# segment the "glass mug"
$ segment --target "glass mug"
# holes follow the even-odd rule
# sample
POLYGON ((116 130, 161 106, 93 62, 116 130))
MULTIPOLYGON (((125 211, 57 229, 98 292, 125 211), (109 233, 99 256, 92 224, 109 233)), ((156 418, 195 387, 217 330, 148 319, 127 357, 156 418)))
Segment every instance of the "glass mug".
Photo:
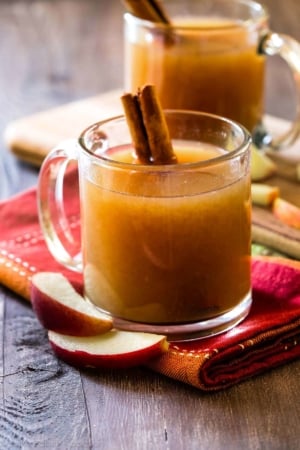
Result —
POLYGON ((198 110, 225 116, 242 124, 252 133, 253 140, 258 147, 268 146, 276 150, 292 144, 300 133, 300 44, 288 36, 274 33, 269 29, 267 12, 262 5, 253 1, 241 0, 162 0, 162 4, 170 19, 171 26, 139 19, 128 12, 124 15, 125 33, 125 89, 134 92, 142 84, 155 84, 164 108, 198 110), (286 134, 279 136, 271 136, 265 129, 262 123, 264 111, 265 55, 279 55, 286 61, 293 74, 298 101, 296 117, 286 134))
POLYGON ((251 213, 249 159, 251 137, 245 128, 227 119, 199 112, 170 110, 165 112, 170 134, 178 160, 178 164, 164 165, 139 164, 134 157, 126 119, 121 116, 94 124, 84 131, 77 141, 64 143, 49 154, 42 165, 38 185, 38 197, 40 221, 48 246, 54 257, 66 267, 83 273, 85 298, 113 318, 115 328, 166 334, 173 340, 186 339, 216 334, 232 327, 246 316, 251 305, 250 262, 251 234, 251 213), (74 160, 78 166, 80 192, 73 192, 73 196, 80 198, 81 240, 69 238, 72 227, 68 225, 67 199, 64 200, 64 185, 67 181, 67 168, 74 160), (82 254, 76 255, 81 245, 82 254))

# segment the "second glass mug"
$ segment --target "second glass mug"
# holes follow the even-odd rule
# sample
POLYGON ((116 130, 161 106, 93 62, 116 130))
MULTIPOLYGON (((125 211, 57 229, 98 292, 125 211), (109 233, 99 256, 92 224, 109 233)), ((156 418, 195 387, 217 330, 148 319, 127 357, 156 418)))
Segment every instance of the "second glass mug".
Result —
POLYGON ((275 33, 269 29, 269 14, 262 5, 254 1, 242 0, 162 0, 161 3, 170 20, 172 26, 140 19, 129 13, 124 14, 125 32, 125 89, 134 92, 142 84, 155 84, 164 108, 197 110, 217 114, 239 122, 251 132, 253 140, 258 147, 269 147, 276 150, 289 146, 299 136, 300 128, 300 44, 289 36, 275 33), (272 136, 263 125, 265 81, 265 55, 278 55, 285 60, 292 72, 296 89, 296 116, 288 131, 279 136, 272 136))
POLYGON ((66 267, 83 273, 85 298, 113 318, 115 328, 164 334, 174 341, 217 334, 234 326, 246 317, 251 305, 250 257, 251 237, 251 215, 249 159, 251 138, 246 129, 227 119, 207 114, 183 111, 165 111, 166 119, 179 163, 165 165, 137 164, 132 155, 131 139, 126 120, 121 116, 92 125, 76 140, 60 145, 47 156, 41 168, 38 185, 38 198, 40 222, 50 251, 57 260, 66 267), (80 198, 81 238, 73 233, 64 186, 72 192, 71 202, 80 198), (67 177, 74 176, 74 161, 79 171, 80 195, 67 177), (210 157, 204 156, 204 150, 210 157))

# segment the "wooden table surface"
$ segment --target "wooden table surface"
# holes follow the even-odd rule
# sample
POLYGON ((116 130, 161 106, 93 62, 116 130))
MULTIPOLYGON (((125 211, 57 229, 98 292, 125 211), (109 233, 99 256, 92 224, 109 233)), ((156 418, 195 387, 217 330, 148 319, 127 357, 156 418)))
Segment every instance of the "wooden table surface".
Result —
MULTIPOLYGON (((94 374, 76 370, 56 359, 50 351, 44 331, 37 321, 29 305, 2 286, 0 290, 1 338, 1 366, 0 449, 117 449, 172 449, 197 449, 295 450, 299 448, 300 432, 300 360, 216 394, 204 394, 195 389, 142 368, 94 374)), ((55 0, 7 1, 1 0, 0 6, 0 134, 11 120, 73 100, 95 95, 122 86, 122 4, 117 0, 55 0)), ((276 57, 268 65, 266 102, 268 113, 290 119, 294 110, 291 80, 283 64, 276 57)), ((38 169, 21 162, 9 152, 1 139, 0 178, 0 198, 5 198, 36 184, 38 169)), ((300 41, 300 2, 296 0, 269 0, 264 3, 270 7, 272 27, 277 31, 288 33, 300 41)))

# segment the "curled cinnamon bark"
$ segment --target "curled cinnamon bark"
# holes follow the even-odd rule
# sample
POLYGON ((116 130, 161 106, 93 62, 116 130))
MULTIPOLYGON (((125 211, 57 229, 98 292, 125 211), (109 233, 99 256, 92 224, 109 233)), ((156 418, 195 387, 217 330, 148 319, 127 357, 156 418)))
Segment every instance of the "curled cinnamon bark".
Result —
POLYGON ((157 96, 153 85, 147 85, 138 90, 136 95, 126 93, 121 98, 127 121, 136 153, 138 158, 142 163, 163 164, 173 164, 178 161, 174 153, 165 117, 157 96))
POLYGON ((139 104, 137 95, 133 95, 130 93, 125 93, 121 98, 122 103, 132 140, 133 145, 137 156, 140 161, 145 164, 151 163, 151 152, 148 141, 147 137, 147 133, 143 121, 143 119, 139 104))

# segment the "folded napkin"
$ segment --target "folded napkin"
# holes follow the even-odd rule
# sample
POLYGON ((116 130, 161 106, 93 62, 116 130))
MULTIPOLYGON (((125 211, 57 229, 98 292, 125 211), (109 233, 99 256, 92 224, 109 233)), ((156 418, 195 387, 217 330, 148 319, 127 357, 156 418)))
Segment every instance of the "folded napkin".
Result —
MULTIPOLYGON (((189 384, 205 391, 211 391, 224 388, 275 367, 294 360, 300 356, 300 261, 291 260, 280 257, 258 257, 253 258, 252 267, 253 293, 253 305, 249 316, 240 324, 233 329, 217 336, 183 343, 172 343, 167 353, 147 364, 152 369, 165 375, 189 384)), ((73 282, 82 282, 81 276, 65 269, 53 259, 47 248, 38 223, 36 201, 36 192, 35 188, 0 203, 0 282, 24 298, 30 301, 29 290, 31 275, 38 271, 61 271, 73 282)), ((68 211, 74 231, 79 230, 79 224, 76 214, 78 205, 75 200, 68 205, 68 211)))

